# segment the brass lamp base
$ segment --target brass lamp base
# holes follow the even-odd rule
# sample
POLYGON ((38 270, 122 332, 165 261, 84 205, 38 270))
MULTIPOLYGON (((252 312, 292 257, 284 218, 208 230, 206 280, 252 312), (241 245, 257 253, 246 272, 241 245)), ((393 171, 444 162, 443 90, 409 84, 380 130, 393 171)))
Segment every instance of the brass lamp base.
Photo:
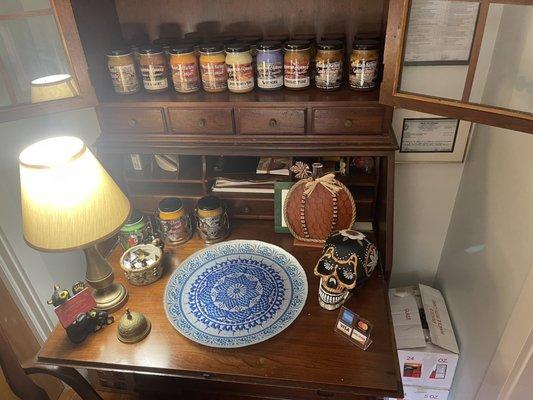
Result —
POLYGON ((84 250, 87 265, 86 278, 87 283, 94 289, 93 296, 97 304, 96 308, 100 310, 105 310, 109 312, 115 311, 122 307, 126 302, 128 296, 126 288, 122 285, 114 282, 114 273, 111 266, 100 254, 95 245, 84 250))

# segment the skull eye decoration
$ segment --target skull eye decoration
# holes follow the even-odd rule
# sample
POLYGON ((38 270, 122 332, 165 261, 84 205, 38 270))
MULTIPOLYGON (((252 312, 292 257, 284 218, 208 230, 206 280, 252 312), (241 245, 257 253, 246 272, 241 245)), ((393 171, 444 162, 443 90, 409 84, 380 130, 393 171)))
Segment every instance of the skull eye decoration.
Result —
POLYGON ((320 277, 319 294, 319 302, 322 307, 329 310, 337 309, 350 297, 354 289, 361 286, 372 273, 378 262, 378 256, 376 247, 363 233, 351 230, 343 230, 334 233, 326 240, 323 253, 316 265, 314 271, 315 275, 320 277))

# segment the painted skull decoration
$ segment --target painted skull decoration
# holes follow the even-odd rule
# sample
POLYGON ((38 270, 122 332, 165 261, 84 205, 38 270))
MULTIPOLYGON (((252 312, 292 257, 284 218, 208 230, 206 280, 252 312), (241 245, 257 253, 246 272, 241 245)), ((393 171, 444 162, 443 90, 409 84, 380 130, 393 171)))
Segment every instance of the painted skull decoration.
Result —
POLYGON ((322 307, 329 310, 337 309, 351 296, 352 290, 362 285, 373 272, 378 262, 378 253, 376 247, 363 233, 353 230, 341 230, 331 234, 325 242, 323 253, 315 266, 314 274, 320 277, 319 294, 319 302, 322 307))

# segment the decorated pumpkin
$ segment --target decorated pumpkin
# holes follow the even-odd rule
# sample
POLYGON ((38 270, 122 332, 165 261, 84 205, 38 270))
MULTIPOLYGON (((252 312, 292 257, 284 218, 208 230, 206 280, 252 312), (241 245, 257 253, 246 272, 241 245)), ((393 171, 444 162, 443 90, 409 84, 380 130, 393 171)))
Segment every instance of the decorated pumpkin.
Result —
POLYGON ((355 223, 356 209, 355 202, 348 188, 336 179, 333 173, 321 176, 322 165, 318 163, 313 164, 313 177, 309 177, 309 169, 303 162, 290 169, 296 173, 296 177, 301 178, 291 189, 288 193, 284 205, 284 217, 290 232, 298 240, 306 242, 323 243, 331 233, 338 230, 349 229, 355 223))

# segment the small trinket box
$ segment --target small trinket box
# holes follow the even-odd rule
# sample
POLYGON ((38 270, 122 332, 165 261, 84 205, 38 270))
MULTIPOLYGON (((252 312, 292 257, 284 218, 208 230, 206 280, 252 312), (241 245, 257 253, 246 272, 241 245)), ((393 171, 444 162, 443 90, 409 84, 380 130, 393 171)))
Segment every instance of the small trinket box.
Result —
POLYGON ((125 276, 130 283, 134 285, 141 286, 151 284, 160 278, 163 271, 162 256, 162 252, 160 248, 151 244, 141 244, 128 249, 122 256, 120 260, 121 267, 124 271, 125 276))

